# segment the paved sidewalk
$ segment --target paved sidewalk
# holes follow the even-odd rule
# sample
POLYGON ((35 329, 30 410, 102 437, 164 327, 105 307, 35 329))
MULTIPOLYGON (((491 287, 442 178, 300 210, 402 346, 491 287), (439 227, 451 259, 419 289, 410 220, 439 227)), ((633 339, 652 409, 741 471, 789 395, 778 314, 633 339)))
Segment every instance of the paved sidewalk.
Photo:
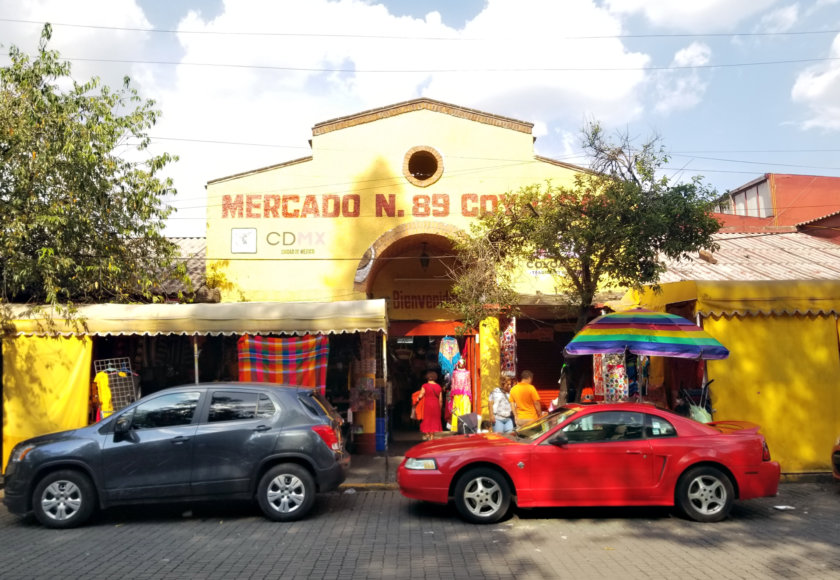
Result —
POLYGON ((403 459, 406 451, 411 447, 421 441, 420 433, 395 433, 393 441, 388 442, 388 450, 373 455, 353 454, 351 458, 351 467, 347 478, 340 488, 379 489, 397 489, 396 478, 396 470, 403 459))

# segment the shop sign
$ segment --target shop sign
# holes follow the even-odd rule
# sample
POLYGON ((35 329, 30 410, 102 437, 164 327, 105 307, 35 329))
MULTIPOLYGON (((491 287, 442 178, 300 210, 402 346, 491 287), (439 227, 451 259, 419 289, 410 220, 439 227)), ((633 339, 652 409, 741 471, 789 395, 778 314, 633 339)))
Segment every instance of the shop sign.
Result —
POLYGON ((359 194, 310 194, 306 195, 250 194, 224 195, 222 199, 221 219, 270 219, 335 218, 355 218, 373 216, 380 218, 399 218, 407 216, 418 218, 438 217, 443 218, 455 215, 466 217, 477 217, 482 213, 494 211, 504 199, 504 195, 468 193, 462 194, 435 193, 431 194, 416 194, 407 199, 407 204, 400 200, 404 197, 393 194, 375 194, 369 208, 359 194))

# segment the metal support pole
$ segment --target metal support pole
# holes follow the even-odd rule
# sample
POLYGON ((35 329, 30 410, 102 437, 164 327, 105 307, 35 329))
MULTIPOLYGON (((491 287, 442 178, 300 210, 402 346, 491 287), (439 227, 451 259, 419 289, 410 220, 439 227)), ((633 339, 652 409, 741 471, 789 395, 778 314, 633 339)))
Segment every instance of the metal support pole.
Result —
POLYGON ((199 354, 200 352, 198 348, 197 340, 197 336, 195 333, 193 336, 194 364, 194 368, 195 384, 199 384, 199 354))

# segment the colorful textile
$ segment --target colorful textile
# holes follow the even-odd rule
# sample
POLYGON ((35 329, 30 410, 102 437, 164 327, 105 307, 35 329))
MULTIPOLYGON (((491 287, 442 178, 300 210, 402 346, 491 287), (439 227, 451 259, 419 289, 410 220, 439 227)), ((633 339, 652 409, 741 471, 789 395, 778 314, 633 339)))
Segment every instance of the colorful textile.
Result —
POLYGON ((598 400, 603 400, 605 391, 603 372, 603 354, 593 354, 593 382, 592 386, 593 396, 598 398, 598 400))
POLYGON ((512 318, 505 329, 502 333, 500 342, 501 356, 501 375, 507 377, 515 377, 517 373, 516 364, 516 349, 517 345, 516 338, 516 319, 512 318))
POLYGON ((329 344, 328 337, 323 335, 281 338, 274 338, 244 335, 238 341, 239 381, 284 384, 325 389, 329 344))
POLYGON ((450 431, 458 431, 458 417, 467 414, 471 412, 471 387, 470 374, 467 369, 457 369, 453 371, 451 388, 452 404, 451 415, 452 413, 450 431))
POLYGON ((603 359, 604 397, 605 402, 617 402, 626 401, 628 397, 628 378, 623 354, 604 354, 603 359))
POLYGON ((679 316, 663 312, 655 312, 639 308, 623 312, 615 312, 598 317, 586 325, 566 346, 565 352, 570 355, 622 353, 626 350, 637 355, 659 356, 708 360, 723 359, 729 357, 729 351, 717 340, 691 321, 679 316))
POLYGON ((438 361, 442 372, 445 376, 451 374, 460 357, 460 353, 457 341, 454 337, 445 336, 441 340, 439 348, 438 361))

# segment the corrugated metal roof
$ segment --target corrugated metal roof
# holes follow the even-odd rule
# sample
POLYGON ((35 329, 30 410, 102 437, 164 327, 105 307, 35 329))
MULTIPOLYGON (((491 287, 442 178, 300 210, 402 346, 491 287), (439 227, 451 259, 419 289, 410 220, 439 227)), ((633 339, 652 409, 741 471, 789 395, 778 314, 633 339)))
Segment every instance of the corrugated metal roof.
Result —
POLYGON ((775 281, 788 280, 840 280, 840 245, 801 233, 772 234, 716 234, 715 239, 721 248, 708 259, 698 256, 687 260, 675 261, 666 260, 667 270, 660 279, 661 283, 691 280, 775 281))
POLYGON ((828 218, 840 215, 840 210, 838 210, 809 220, 798 223, 797 226, 802 226, 815 223, 816 222, 821 221, 828 218))

